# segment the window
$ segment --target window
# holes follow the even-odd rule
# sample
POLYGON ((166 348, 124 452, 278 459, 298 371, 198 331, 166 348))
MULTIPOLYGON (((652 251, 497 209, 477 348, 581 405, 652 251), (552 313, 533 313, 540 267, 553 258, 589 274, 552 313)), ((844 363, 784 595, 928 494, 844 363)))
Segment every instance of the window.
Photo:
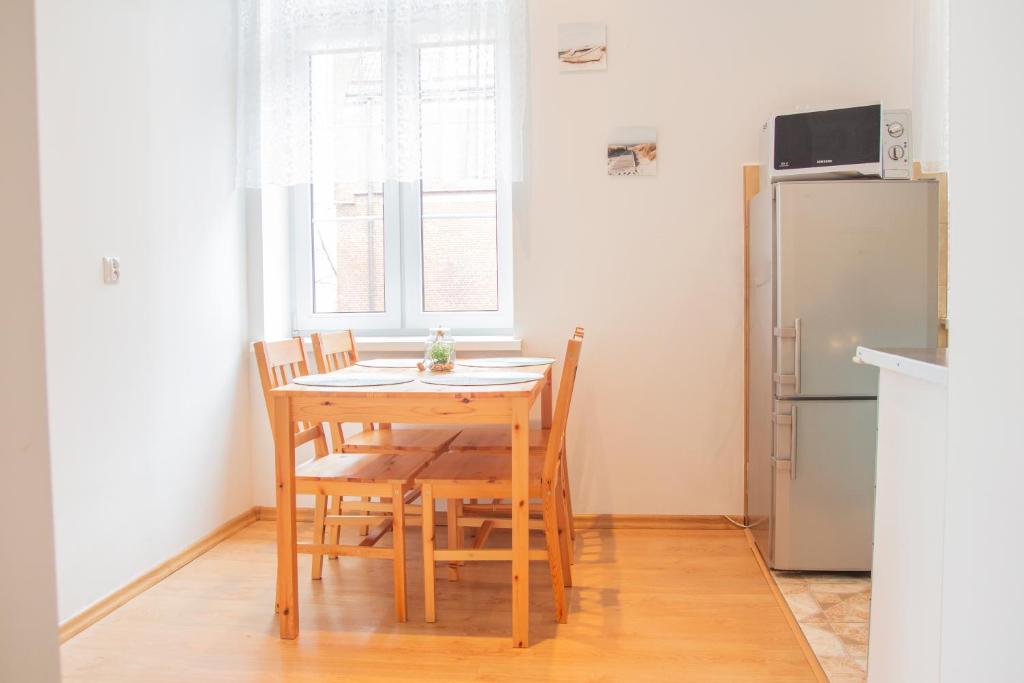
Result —
POLYGON ((309 57, 312 182, 294 194, 295 316, 298 330, 348 328, 374 332, 423 329, 441 323, 461 331, 511 329, 511 225, 506 188, 492 179, 496 157, 494 44, 439 44, 434 40, 398 58, 372 50, 330 51, 309 57), (402 153, 403 137, 387 134, 394 90, 413 87, 418 108, 420 180, 371 182, 358 178, 381 177, 387 155, 402 153), (491 173, 476 178, 460 177, 465 168, 490 164, 491 173))

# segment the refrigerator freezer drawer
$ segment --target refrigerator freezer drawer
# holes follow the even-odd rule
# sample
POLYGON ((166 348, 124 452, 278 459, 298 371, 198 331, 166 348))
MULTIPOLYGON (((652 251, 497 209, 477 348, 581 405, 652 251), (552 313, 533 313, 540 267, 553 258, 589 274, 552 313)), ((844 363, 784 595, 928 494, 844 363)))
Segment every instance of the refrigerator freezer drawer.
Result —
POLYGON ((778 569, 803 570, 866 571, 871 569, 874 498, 877 403, 873 400, 778 401, 775 419, 775 455, 773 473, 772 567, 778 569))

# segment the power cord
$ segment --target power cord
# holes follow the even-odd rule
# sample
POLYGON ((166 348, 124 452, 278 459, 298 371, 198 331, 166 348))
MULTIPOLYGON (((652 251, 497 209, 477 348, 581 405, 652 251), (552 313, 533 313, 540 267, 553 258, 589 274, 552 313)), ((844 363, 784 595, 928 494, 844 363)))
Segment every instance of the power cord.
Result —
POLYGON ((727 515, 722 515, 726 520, 735 526, 744 529, 748 529, 752 528, 758 524, 744 524, 735 520, 731 517, 727 515))

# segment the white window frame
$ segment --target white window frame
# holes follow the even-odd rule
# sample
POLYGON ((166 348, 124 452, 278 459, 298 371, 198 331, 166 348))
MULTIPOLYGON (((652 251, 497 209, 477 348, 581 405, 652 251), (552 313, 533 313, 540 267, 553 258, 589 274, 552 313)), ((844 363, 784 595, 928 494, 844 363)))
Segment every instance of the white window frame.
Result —
MULTIPOLYGON (((402 291, 401 244, 399 229, 400 223, 398 202, 384 202, 384 311, 376 313, 316 313, 314 306, 314 291, 312 203, 312 185, 305 184, 292 187, 288 198, 291 206, 293 294, 293 325, 297 331, 330 330, 348 329, 381 331, 402 329, 401 305, 402 291)), ((385 183, 384 196, 398 196, 398 182, 385 183)))
POLYGON ((350 329, 365 333, 412 334, 424 332, 431 326, 444 325, 461 334, 505 334, 513 332, 513 223, 511 207, 511 186, 509 182, 496 179, 497 311, 455 311, 427 312, 423 310, 423 284, 421 183, 389 181, 384 184, 384 227, 385 311, 378 313, 317 313, 314 309, 312 222, 312 187, 308 184, 293 187, 289 193, 293 274, 293 325, 297 332, 341 330, 350 329))
POLYGON ((444 325, 460 331, 496 329, 510 332, 512 327, 512 221, 508 208, 510 189, 496 182, 496 219, 497 309, 493 311, 448 311, 428 312, 424 310, 423 299, 422 217, 421 208, 421 182, 403 184, 402 205, 402 234, 404 289, 403 327, 407 329, 423 330, 433 326, 444 325))
POLYGON ((387 182, 384 188, 384 228, 385 310, 380 313, 318 313, 314 311, 312 221, 312 197, 310 184, 295 186, 290 192, 294 286, 294 327, 298 331, 351 329, 371 333, 418 333, 441 323, 461 333, 511 333, 513 320, 513 249, 512 213, 510 209, 510 184, 496 183, 496 228, 498 309, 494 311, 461 311, 427 312, 423 309, 422 226, 420 183, 387 182))

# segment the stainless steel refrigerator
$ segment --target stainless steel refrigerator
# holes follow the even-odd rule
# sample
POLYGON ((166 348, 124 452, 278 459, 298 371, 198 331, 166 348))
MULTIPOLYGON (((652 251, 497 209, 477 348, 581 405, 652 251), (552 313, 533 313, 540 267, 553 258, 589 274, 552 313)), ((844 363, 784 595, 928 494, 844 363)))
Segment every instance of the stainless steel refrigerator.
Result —
POLYGON ((771 568, 809 570, 867 570, 871 568, 875 470, 877 368, 852 363, 857 345, 881 347, 934 347, 938 332, 937 280, 937 187, 929 181, 865 180, 782 182, 766 186, 762 179, 762 191, 751 201, 749 246, 748 455, 748 514, 756 544, 771 568))

